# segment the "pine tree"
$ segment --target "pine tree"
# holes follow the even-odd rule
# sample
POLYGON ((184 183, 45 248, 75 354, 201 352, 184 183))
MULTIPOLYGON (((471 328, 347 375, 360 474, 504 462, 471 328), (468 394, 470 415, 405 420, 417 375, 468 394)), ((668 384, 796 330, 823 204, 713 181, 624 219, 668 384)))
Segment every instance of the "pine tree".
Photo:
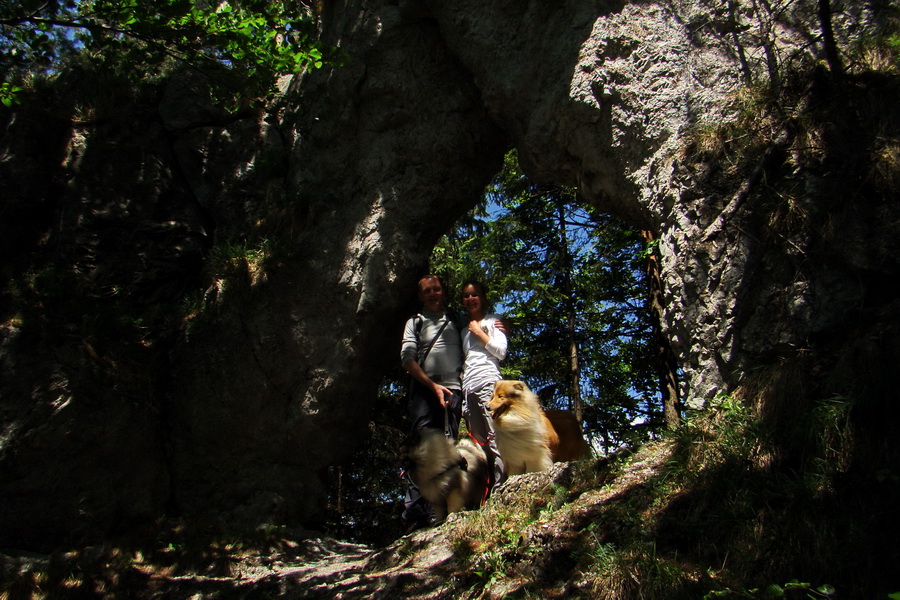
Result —
POLYGON ((505 378, 522 379, 539 394, 546 408, 570 408, 583 420, 588 432, 606 451, 644 439, 663 424, 653 318, 647 292, 646 243, 639 232, 581 202, 575 189, 534 185, 518 168, 515 153, 509 153, 503 170, 488 188, 483 205, 461 219, 434 250, 431 268, 446 277, 453 289, 466 279, 483 279, 499 309, 513 325, 509 355, 501 365, 505 378))

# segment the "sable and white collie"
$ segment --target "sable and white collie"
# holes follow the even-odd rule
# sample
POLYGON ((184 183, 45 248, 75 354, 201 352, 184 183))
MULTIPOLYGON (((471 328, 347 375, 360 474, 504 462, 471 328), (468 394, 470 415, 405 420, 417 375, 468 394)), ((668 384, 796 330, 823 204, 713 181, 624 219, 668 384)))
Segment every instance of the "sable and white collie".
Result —
POLYGON ((548 469, 554 461, 566 461, 587 457, 590 450, 582 435, 580 425, 571 411, 543 411, 538 398, 523 381, 501 380, 495 383, 493 398, 489 405, 494 423, 498 448, 509 476, 548 469))

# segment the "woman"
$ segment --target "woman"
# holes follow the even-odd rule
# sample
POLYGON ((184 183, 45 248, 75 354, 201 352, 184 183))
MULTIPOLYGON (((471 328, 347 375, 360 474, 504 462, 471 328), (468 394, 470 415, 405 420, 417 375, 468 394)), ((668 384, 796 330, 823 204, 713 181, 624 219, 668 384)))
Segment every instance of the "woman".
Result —
POLYGON ((462 286, 462 303, 469 316, 468 325, 461 334, 464 359, 462 379, 464 402, 464 414, 470 433, 485 449, 492 478, 489 484, 489 489, 505 480, 505 470, 497 449, 492 421, 488 407, 492 396, 495 382, 501 379, 499 362, 505 358, 507 349, 507 339, 499 316, 487 313, 487 299, 484 285, 476 281, 469 281, 462 286))

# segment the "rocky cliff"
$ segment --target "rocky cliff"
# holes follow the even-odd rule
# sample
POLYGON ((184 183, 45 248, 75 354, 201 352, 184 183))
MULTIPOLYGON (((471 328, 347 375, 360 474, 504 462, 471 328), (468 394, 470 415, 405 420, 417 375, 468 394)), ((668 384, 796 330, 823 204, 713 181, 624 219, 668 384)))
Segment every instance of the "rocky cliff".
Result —
MULTIPOLYGON (((346 63, 285 80, 282 96, 266 110, 225 113, 198 79, 187 73, 135 93, 96 73, 71 73, 33 102, 3 116, 2 166, 4 282, 0 432, 0 545, 41 545, 69 536, 94 536, 169 512, 231 523, 316 522, 323 508, 322 470, 346 457, 361 442, 380 376, 395 362, 399 328, 410 307, 415 281, 434 242, 455 218, 474 205, 508 148, 515 147, 529 176, 539 183, 577 185, 586 199, 659 238, 667 305, 664 326, 681 363, 684 396, 695 409, 775 366, 822 351, 830 356, 863 338, 876 348, 896 327, 897 172, 890 161, 900 130, 896 113, 884 105, 896 86, 889 76, 856 64, 866 77, 838 74, 821 66, 823 51, 814 2, 794 2, 786 12, 762 14, 756 2, 519 2, 348 0, 327 4, 322 15, 323 36, 346 53, 346 63), (100 91, 85 98, 68 96, 65 85, 100 91)), ((864 10, 848 6, 834 18, 843 49, 877 32, 887 8, 875 3, 864 10)), ((808 369, 826 369, 820 353, 808 369)))

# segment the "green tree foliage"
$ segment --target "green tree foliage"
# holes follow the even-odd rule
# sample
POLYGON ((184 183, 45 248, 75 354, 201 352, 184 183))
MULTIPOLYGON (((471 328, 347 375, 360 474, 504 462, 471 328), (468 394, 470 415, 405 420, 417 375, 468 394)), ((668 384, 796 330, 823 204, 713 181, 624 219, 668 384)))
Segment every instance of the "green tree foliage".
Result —
POLYGON ((240 84, 232 87, 256 93, 271 88, 277 74, 319 67, 335 53, 316 41, 316 20, 303 3, 258 1, 208 3, 201 0, 164 0, 149 2, 138 0, 19 0, 0 4, 0 96, 8 106, 14 101, 23 81, 33 76, 56 72, 77 60, 93 61, 140 79, 159 74, 175 64, 186 64, 208 73, 231 73, 240 84))
POLYGON ((646 439, 662 422, 658 378, 654 369, 652 326, 646 303, 646 283, 644 279, 645 244, 639 233, 581 201, 573 189, 536 187, 519 170, 515 154, 509 154, 502 173, 490 185, 483 205, 462 219, 434 250, 431 268, 445 277, 453 291, 467 278, 483 279, 497 307, 514 324, 509 355, 501 366, 506 377, 525 380, 540 395, 545 407, 572 408, 581 393, 584 421, 589 433, 608 449, 646 439), (571 344, 573 340, 577 353, 577 382, 572 382, 571 344))

